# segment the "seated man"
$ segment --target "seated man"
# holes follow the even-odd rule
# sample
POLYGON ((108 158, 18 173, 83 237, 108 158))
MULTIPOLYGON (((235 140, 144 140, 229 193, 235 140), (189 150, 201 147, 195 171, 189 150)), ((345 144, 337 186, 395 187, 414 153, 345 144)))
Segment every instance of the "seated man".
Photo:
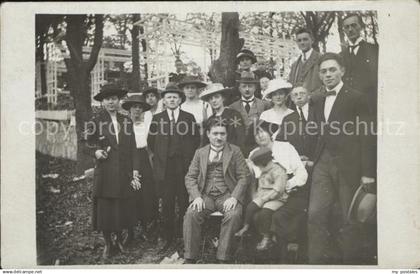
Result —
POLYGON ((219 120, 211 119, 207 126, 207 133, 210 143, 202 148, 197 150, 192 161, 185 179, 185 183, 190 199, 191 203, 184 217, 184 242, 185 250, 184 257, 187 263, 195 263, 199 253, 201 241, 201 226, 208 215, 215 211, 219 211, 223 213, 223 219, 221 223, 221 227, 219 244, 217 252, 217 259, 222 263, 226 263, 230 261, 232 256, 234 233, 240 229, 242 222, 242 214, 243 202, 248 185, 250 174, 243 156, 239 148, 226 142, 227 136, 227 132, 226 125, 219 120))

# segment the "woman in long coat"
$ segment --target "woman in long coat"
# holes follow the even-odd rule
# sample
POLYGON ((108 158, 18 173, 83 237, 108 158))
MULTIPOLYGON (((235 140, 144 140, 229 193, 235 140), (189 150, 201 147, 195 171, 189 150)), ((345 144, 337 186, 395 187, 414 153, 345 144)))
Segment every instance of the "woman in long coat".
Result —
MULTIPOLYGON (((153 172, 149 158, 149 153, 147 147, 147 139, 150 125, 153 117, 146 115, 151 106, 146 103, 143 95, 135 94, 126 99, 122 104, 122 108, 128 111, 133 124, 136 144, 135 154, 136 152, 139 164, 133 168, 138 170, 141 178, 141 189, 135 194, 137 216, 141 223, 145 232, 146 232, 148 225, 157 219, 158 215, 158 202, 155 191, 155 186, 153 176, 153 172)), ((133 230, 129 230, 126 242, 128 245, 134 236, 133 230)))
POLYGON ((100 92, 93 99, 102 102, 104 109, 91 121, 87 125, 85 138, 87 142, 87 148, 90 153, 96 160, 94 175, 93 196, 93 229, 97 231, 102 231, 105 242, 105 246, 103 254, 104 259, 108 258, 111 254, 111 241, 112 233, 116 234, 116 244, 120 251, 124 252, 122 241, 122 230, 132 228, 136 221, 135 215, 131 213, 135 207, 134 193, 141 187, 137 170, 133 170, 133 166, 138 166, 138 161, 134 152, 136 148, 132 122, 128 117, 118 113, 120 99, 127 93, 113 84, 109 84, 103 86, 100 92))

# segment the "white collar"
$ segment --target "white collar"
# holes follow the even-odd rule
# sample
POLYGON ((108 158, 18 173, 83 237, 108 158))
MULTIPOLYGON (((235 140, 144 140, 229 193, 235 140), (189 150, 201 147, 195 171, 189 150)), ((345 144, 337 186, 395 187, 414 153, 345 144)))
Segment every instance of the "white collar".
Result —
POLYGON ((307 60, 308 60, 312 53, 313 49, 314 48, 310 48, 307 52, 303 53, 302 51, 301 55, 303 59, 304 55, 305 53, 306 59, 307 60))
POLYGON ((220 149, 221 148, 217 148, 210 144, 210 150, 216 152, 216 151, 219 152, 224 150, 224 146, 220 149))
POLYGON ((174 115, 178 115, 179 111, 180 111, 180 107, 178 106, 177 108, 172 110, 168 108, 166 109, 169 116, 170 114, 171 116, 171 111, 174 111, 174 115))
POLYGON ((309 104, 307 102, 302 108, 301 106, 302 111, 306 113, 305 114, 307 113, 309 108, 309 104))
POLYGON ((255 99, 255 95, 253 95, 250 99, 246 99, 242 96, 241 95, 241 100, 248 101, 254 101, 255 99))
POLYGON ((340 81, 340 83, 336 85, 333 89, 329 90, 330 89, 326 88, 327 91, 334 91, 332 90, 336 91, 336 95, 338 95, 338 94, 342 88, 343 86, 343 81, 340 81))
POLYGON ((364 40, 362 39, 364 38, 360 37, 354 42, 356 43, 352 43, 349 39, 348 42, 350 46, 359 46, 359 43, 364 40))

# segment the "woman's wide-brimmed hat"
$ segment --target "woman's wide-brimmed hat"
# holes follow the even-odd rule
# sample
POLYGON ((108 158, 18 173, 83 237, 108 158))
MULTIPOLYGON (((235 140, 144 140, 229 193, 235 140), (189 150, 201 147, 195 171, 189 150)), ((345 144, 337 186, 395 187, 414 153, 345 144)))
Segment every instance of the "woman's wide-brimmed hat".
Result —
POLYGON ((246 49, 242 49, 237 55, 236 58, 239 63, 239 60, 243 57, 249 57, 252 61, 252 63, 256 63, 257 59, 254 53, 250 50, 246 49))
POLYGON ((239 83, 250 83, 259 84, 259 79, 257 79, 257 78, 253 72, 247 71, 242 71, 241 74, 240 79, 236 80, 239 83))
POLYGON ((375 223, 376 214, 377 194, 368 192, 360 185, 353 197, 348 213, 348 219, 350 222, 369 223, 375 223))
POLYGON ((134 95, 130 95, 127 99, 126 98, 122 104, 122 108, 126 110, 130 110, 130 108, 134 105, 140 105, 144 112, 150 109, 152 107, 146 103, 143 95, 139 94, 132 94, 134 95))
POLYGON ((126 95, 128 91, 122 88, 115 84, 111 83, 112 84, 106 84, 102 86, 100 92, 93 97, 96 101, 103 101, 103 99, 113 96, 118 96, 120 99, 126 95))
POLYGON ((160 95, 160 90, 156 89, 158 88, 152 87, 146 87, 142 92, 142 94, 145 98, 147 94, 152 93, 156 95, 156 97, 158 97, 159 99, 160 95))
POLYGON ((161 93, 162 98, 163 97, 168 93, 178 93, 181 98, 181 99, 183 103, 186 99, 186 97, 183 91, 181 90, 180 89, 177 84, 173 82, 169 82, 166 87, 161 93))
POLYGON ((286 94, 286 95, 291 91, 293 87, 292 84, 280 78, 276 79, 274 79, 269 81, 267 89, 264 91, 263 98, 271 98, 272 94, 277 91, 279 90, 283 90, 286 94))
POLYGON ((207 84, 201 81, 196 77, 188 75, 187 77, 186 75, 178 85, 179 88, 182 89, 187 85, 194 85, 198 88, 203 88, 207 86, 207 84))
POLYGON ((207 86, 207 87, 200 95, 200 99, 205 100, 205 101, 209 100, 212 95, 217 94, 225 94, 230 92, 233 90, 230 88, 226 88, 220 83, 212 83, 207 86))

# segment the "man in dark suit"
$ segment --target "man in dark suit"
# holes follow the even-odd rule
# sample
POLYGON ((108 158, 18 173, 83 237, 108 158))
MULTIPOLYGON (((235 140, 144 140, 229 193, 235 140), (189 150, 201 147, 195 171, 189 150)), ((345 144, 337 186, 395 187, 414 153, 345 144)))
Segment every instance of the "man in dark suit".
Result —
POLYGON ((254 127, 258 121, 261 113, 271 107, 271 103, 260 99, 255 97, 255 92, 257 88, 259 81, 254 74, 255 73, 245 71, 241 73, 241 78, 237 81, 239 90, 241 94, 241 98, 235 102, 228 107, 239 112, 241 115, 245 124, 245 143, 244 147, 242 151, 245 156, 248 156, 249 152, 254 148, 255 144, 254 135, 252 131, 254 127))
POLYGON ((185 185, 188 191, 191 203, 184 217, 184 242, 185 250, 184 257, 187 263, 194 263, 199 255, 201 240, 201 226, 206 218, 214 211, 218 211, 223 213, 223 218, 221 224, 220 236, 217 254, 217 260, 225 263, 232 259, 234 234, 240 228, 242 221, 242 211, 245 195, 248 185, 250 173, 239 147, 226 142, 227 138, 227 128, 225 122, 215 119, 211 119, 207 127, 207 133, 210 143, 202 148, 197 150, 192 161, 185 179, 185 185))
MULTIPOLYGON (((188 205, 188 197, 184 183, 184 178, 196 149, 199 145, 200 139, 200 134, 196 124, 195 118, 192 114, 182 111, 179 107, 181 99, 185 98, 182 93, 176 85, 170 83, 162 93, 163 100, 167 108, 166 110, 153 116, 147 141, 149 147, 153 155, 153 166, 154 176, 157 183, 157 193, 162 199, 162 214, 164 235, 166 242, 162 250, 167 250, 170 246, 177 231, 175 225, 175 200, 177 200, 179 209, 179 217, 182 218, 188 205)), ((181 230, 182 232, 182 221, 179 220, 181 230)))
POLYGON ((319 78, 318 69, 318 61, 320 57, 320 53, 318 51, 314 50, 312 46, 313 42, 313 38, 312 34, 309 30, 305 29, 301 29, 296 32, 296 41, 301 53, 296 61, 292 64, 291 69, 288 80, 294 87, 298 86, 302 86, 308 90, 310 94, 311 93, 319 88, 322 84, 319 78))
POLYGON ((376 116, 377 108, 377 90, 378 86, 377 82, 378 78, 378 45, 369 43, 363 40, 361 36, 361 32, 363 28, 363 21, 359 15, 353 13, 346 16, 343 21, 343 29, 348 39, 349 44, 347 48, 341 52, 346 70, 344 75, 343 82, 348 86, 367 95, 370 110, 374 116, 376 116))
POLYGON ((361 232, 357 224, 351 223, 347 218, 349 207, 356 190, 361 184, 364 189, 371 190, 376 184, 376 157, 373 138, 370 128, 371 124, 368 106, 362 93, 349 88, 343 84, 342 80, 345 70, 342 59, 337 53, 326 53, 320 59, 320 77, 324 85, 324 95, 313 100, 314 114, 313 119, 316 131, 311 130, 311 134, 317 133, 318 141, 313 157, 314 163, 310 196, 308 223, 309 246, 308 250, 309 264, 331 263, 327 246, 331 239, 331 235, 336 233, 337 239, 342 251, 336 263, 353 264, 361 264, 364 260, 361 250, 361 232), (338 231, 333 230, 333 224, 338 226, 338 231))
MULTIPOLYGON (((282 247, 289 241, 290 237, 295 237, 301 240, 302 236, 306 233, 306 229, 300 224, 306 221, 306 214, 309 202, 310 179, 313 163, 313 155, 316 143, 316 137, 309 135, 306 128, 308 121, 312 118, 313 106, 309 96, 315 95, 315 91, 310 95, 307 89, 301 86, 293 88, 290 94, 291 99, 296 106, 296 111, 286 116, 280 126, 279 132, 276 137, 276 141, 287 142, 294 146, 306 168, 308 173, 308 181, 302 187, 297 187, 290 192, 286 203, 278 210, 273 214, 272 221, 272 230, 276 235, 278 245, 282 247)), ((302 239, 301 243, 306 242, 302 239)))
MULTIPOLYGON (((373 121, 377 124, 378 72, 378 45, 366 42, 361 36, 364 25, 362 18, 358 14, 350 13, 343 19, 343 29, 349 42, 348 47, 341 52, 346 70, 342 81, 348 86, 365 94, 373 121)), ((369 257, 376 256, 377 248, 376 236, 373 236, 366 239, 367 252, 370 253, 369 257)), ((371 231, 370 235, 376 233, 376 224, 367 229, 371 231)), ((377 141, 375 137, 375 144, 377 141)))

